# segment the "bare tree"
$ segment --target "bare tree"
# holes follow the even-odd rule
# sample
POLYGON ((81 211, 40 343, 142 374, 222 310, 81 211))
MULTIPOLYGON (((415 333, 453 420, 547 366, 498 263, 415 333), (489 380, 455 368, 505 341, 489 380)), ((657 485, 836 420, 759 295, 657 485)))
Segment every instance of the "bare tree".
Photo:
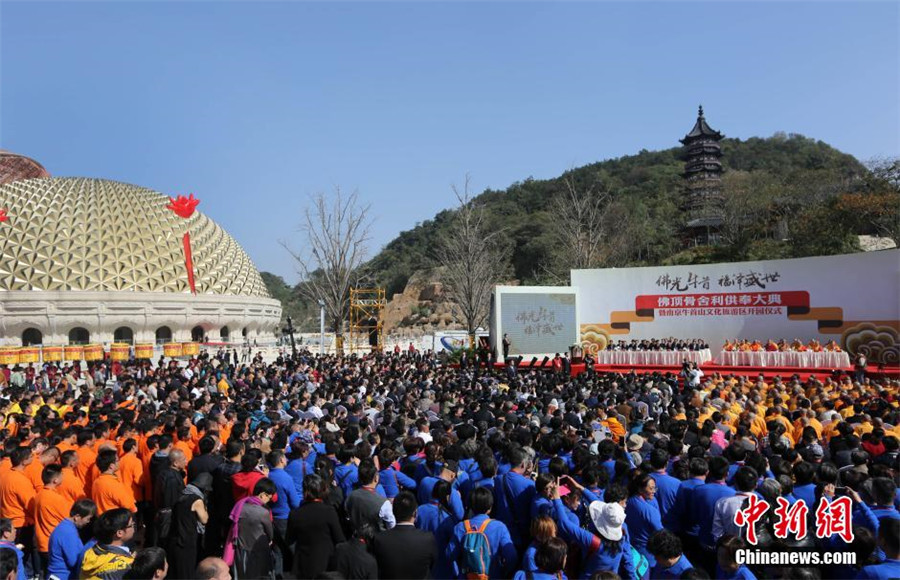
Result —
POLYGON ((324 304, 326 316, 334 331, 338 350, 342 349, 344 321, 349 307, 349 289, 358 283, 366 254, 370 233, 369 206, 360 205, 356 191, 346 196, 339 187, 335 187, 332 196, 320 193, 311 199, 311 204, 305 210, 299 229, 305 236, 303 250, 295 251, 285 242, 280 242, 294 259, 301 277, 300 292, 310 303, 316 304, 321 300, 324 304))
POLYGON ((555 262, 563 266, 566 272, 570 269, 581 269, 596 268, 602 264, 606 239, 606 216, 610 203, 610 192, 597 180, 586 189, 577 187, 571 174, 563 178, 563 189, 551 199, 549 212, 553 234, 556 240, 557 258, 555 262))
POLYGON ((476 329, 484 324, 489 313, 490 297, 493 285, 501 278, 506 269, 506 260, 500 244, 502 229, 493 227, 487 223, 483 206, 476 204, 470 195, 469 188, 470 179, 467 174, 462 192, 454 185, 452 189, 459 205, 454 212, 447 237, 441 241, 436 252, 437 260, 443 271, 442 280, 445 286, 447 296, 452 305, 455 317, 464 325, 469 336, 470 346, 474 346, 476 329))

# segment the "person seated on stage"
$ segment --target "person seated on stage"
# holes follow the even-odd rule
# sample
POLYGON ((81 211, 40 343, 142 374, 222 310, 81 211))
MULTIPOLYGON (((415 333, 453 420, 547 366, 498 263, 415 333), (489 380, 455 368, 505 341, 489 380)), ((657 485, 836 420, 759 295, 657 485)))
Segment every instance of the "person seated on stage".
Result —
POLYGON ((813 352, 822 352, 823 350, 821 345, 816 339, 812 339, 809 344, 809 350, 813 352))
POLYGON ((759 340, 754 340, 752 344, 750 346, 750 350, 753 352, 761 352, 763 349, 763 347, 759 340))
POLYGON ((793 351, 798 352, 805 352, 809 349, 796 337, 791 346, 793 351))
POLYGON ((727 340, 726 340, 723 347, 723 351, 728 352, 732 352, 736 349, 733 343, 727 340))
POLYGON ((751 348, 751 343, 747 340, 745 339, 740 342, 738 349, 741 352, 749 352, 751 348))
POLYGON ((825 347, 824 347, 826 351, 831 352, 842 352, 841 347, 837 344, 835 340, 832 339, 826 343, 825 347))
POLYGON ((768 352, 777 352, 779 349, 778 345, 771 339, 766 343, 765 350, 768 352))
POLYGON ((784 340, 783 338, 779 340, 778 345, 778 351, 781 352, 785 352, 790 350, 790 348, 785 339, 784 340))

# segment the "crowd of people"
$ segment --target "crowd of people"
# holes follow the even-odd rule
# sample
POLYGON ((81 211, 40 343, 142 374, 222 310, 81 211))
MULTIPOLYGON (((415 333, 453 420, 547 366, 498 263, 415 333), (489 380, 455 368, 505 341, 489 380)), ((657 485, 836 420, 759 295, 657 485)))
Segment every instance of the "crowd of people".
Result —
POLYGON ((897 381, 866 378, 750 378, 715 374, 684 380, 677 374, 598 374, 591 368, 575 377, 556 367, 536 369, 452 365, 432 352, 407 351, 360 356, 316 355, 306 351, 265 362, 259 355, 244 363, 225 350, 186 361, 133 361, 115 366, 0 368, 0 579, 230 578, 513 578, 517 580, 577 578, 887 578, 900 576, 900 495, 897 490, 900 419, 897 381), (767 553, 852 554, 842 565, 742 563, 741 553, 749 547, 767 553), (849 504, 846 529, 821 534, 819 519, 849 504), (794 518, 786 527, 776 512, 754 513, 760 501, 789 506, 794 518))
POLYGON ((671 338, 653 339, 648 339, 625 341, 626 340, 611 341, 607 348, 608 350, 623 351, 700 351, 709 348, 709 345, 705 340, 697 338, 693 339, 683 339, 671 338))
POLYGON ((764 343, 758 340, 738 339, 726 341, 723 346, 723 350, 729 352, 842 352, 840 345, 834 340, 829 340, 823 346, 818 340, 813 339, 806 343, 798 339, 795 339, 789 343, 783 338, 777 341, 770 339, 764 343))

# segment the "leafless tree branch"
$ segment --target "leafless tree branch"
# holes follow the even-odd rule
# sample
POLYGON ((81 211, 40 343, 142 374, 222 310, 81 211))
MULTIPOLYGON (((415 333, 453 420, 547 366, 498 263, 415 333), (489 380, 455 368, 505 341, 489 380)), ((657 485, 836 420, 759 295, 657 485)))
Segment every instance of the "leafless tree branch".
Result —
POLYGON ((344 194, 339 187, 335 187, 331 196, 321 193, 313 197, 310 205, 305 208, 299 230, 304 236, 303 250, 294 250, 285 241, 279 242, 294 258, 301 280, 300 291, 306 299, 313 303, 324 301, 326 315, 337 337, 342 337, 344 322, 349 306, 349 289, 358 282, 367 251, 367 244, 370 238, 371 220, 369 216, 370 207, 361 205, 356 191, 349 195, 344 194))

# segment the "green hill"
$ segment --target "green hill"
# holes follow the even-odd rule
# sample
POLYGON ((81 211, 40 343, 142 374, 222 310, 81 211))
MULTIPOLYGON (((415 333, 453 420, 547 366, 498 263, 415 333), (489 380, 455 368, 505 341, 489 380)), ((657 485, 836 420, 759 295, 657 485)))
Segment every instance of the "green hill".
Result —
MULTIPOLYGON (((585 192, 592 187, 609 193, 601 267, 643 266, 797 257, 860 251, 857 234, 887 235, 897 241, 900 205, 896 178, 897 160, 887 162, 892 175, 875 175, 855 158, 825 143, 794 134, 779 133, 769 138, 722 139, 725 197, 743 195, 748 205, 739 209, 746 217, 730 242, 713 247, 685 248, 679 233, 684 217, 679 209, 683 189, 681 147, 609 159, 571 170, 554 179, 517 181, 504 190, 486 190, 474 199, 485 206, 490 222, 502 230, 511 273, 520 283, 565 283, 568 270, 565 257, 554 251, 554 234, 549 213, 552 198, 564 190, 566 177, 585 192)), ((367 263, 367 268, 390 297, 402 291, 413 273, 435 267, 435 249, 448 234, 453 210, 446 210, 400 234, 367 263)), ((297 293, 276 276, 263 274, 273 296, 283 300, 285 312, 301 322, 313 319, 297 293)))
MULTIPOLYGON (((606 266, 657 265, 671 262, 688 263, 810 255, 804 244, 763 239, 754 241, 753 247, 741 252, 725 247, 684 250, 677 233, 683 220, 679 208, 682 190, 680 146, 662 151, 645 151, 576 168, 557 178, 544 180, 527 179, 510 185, 506 190, 487 190, 475 199, 484 204, 493 222, 505 228, 514 277, 524 283, 548 282, 547 265, 553 258, 553 238, 547 213, 551 198, 563 189, 563 177, 569 176, 581 189, 596 183, 611 193, 606 266)), ((721 142, 725 172, 747 172, 766 179, 784 192, 784 197, 802 199, 816 193, 810 190, 863 182, 868 171, 857 159, 824 143, 798 135, 777 134, 771 138, 725 139, 721 142)), ((446 232, 452 211, 442 211, 434 217, 399 235, 368 263, 389 296, 401 291, 414 271, 434 267, 434 250, 446 232)), ((840 227, 823 233, 829 240, 821 245, 821 254, 855 250, 853 243, 840 227)), ((789 217, 799 232, 804 230, 804 222, 816 208, 800 208, 789 217)))

